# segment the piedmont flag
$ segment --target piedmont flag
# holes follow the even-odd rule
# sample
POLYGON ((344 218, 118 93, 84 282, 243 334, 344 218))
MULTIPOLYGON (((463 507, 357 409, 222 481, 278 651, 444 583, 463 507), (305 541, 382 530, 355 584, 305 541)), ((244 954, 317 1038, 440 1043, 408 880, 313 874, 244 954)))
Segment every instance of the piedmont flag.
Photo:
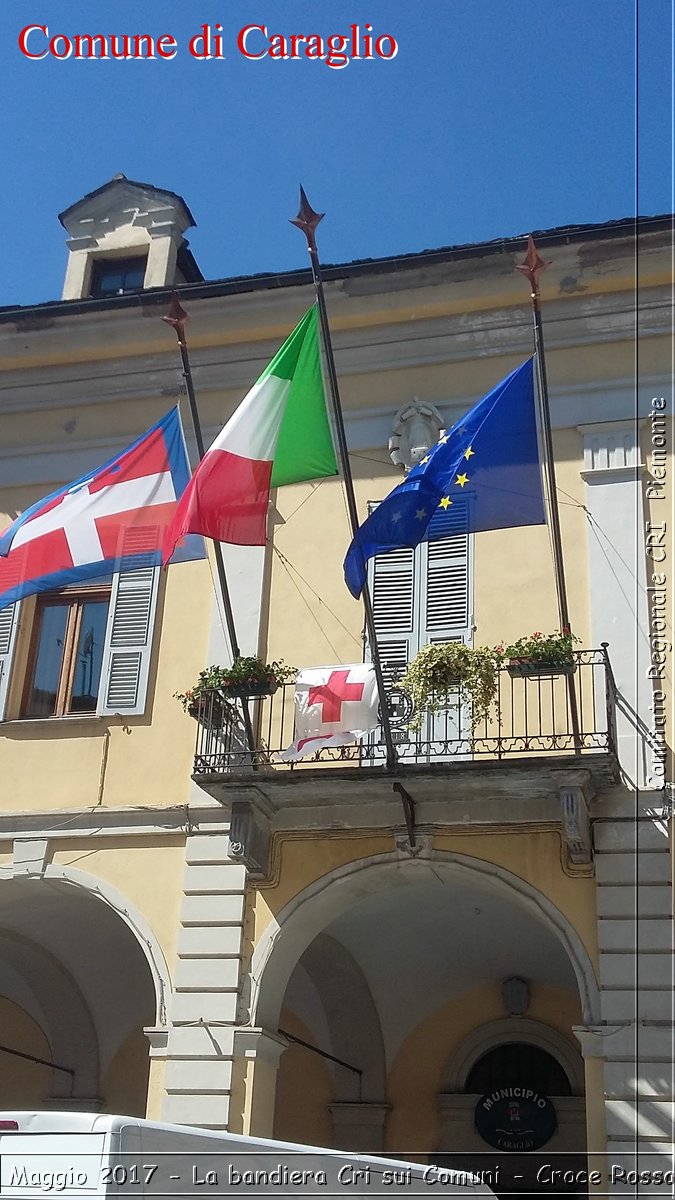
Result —
MULTIPOLYGON (((28 508, 0 537, 0 609, 29 595, 161 563, 161 548, 164 534, 175 513, 177 502, 189 480, 189 465, 177 406, 138 440, 102 466, 28 508)), ((198 558, 205 556, 201 541, 187 550, 187 557, 198 558)))
POLYGON ((303 669, 297 676, 295 694, 295 742, 280 755, 283 761, 296 761, 327 746, 343 746, 353 743, 379 725, 378 691, 373 664, 362 664, 303 669))
POLYGON ((317 305, 305 314, 201 460, 183 496, 164 542, 164 562, 169 559, 178 540, 189 532, 200 533, 216 541, 245 545, 265 545, 269 491, 274 487, 338 474, 327 413, 319 353, 317 305))
POLYGON ((445 535, 445 524, 441 521, 432 522, 435 514, 446 512, 459 496, 466 498, 466 532, 474 532, 546 523, 541 477, 534 393, 533 359, 529 359, 504 379, 454 425, 359 527, 344 560, 345 580, 350 591, 358 598, 365 584, 368 558, 404 547, 414 548, 424 540, 434 540, 445 535))

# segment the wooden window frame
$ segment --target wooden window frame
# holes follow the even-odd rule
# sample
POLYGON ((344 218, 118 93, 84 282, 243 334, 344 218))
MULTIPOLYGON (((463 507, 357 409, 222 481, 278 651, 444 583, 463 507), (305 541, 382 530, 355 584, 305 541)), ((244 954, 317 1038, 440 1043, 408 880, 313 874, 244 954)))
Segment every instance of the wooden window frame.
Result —
POLYGON ((72 699, 72 691, 75 668, 75 652, 78 644, 84 603, 106 599, 110 605, 112 587, 99 585, 40 595, 37 599, 31 633, 21 705, 21 714, 24 719, 45 720, 76 716, 96 716, 96 708, 86 713, 73 713, 68 711, 68 706, 72 699), (43 717, 31 716, 28 711, 34 684, 44 613, 47 608, 59 606, 68 605, 62 656, 56 695, 55 712, 43 717))

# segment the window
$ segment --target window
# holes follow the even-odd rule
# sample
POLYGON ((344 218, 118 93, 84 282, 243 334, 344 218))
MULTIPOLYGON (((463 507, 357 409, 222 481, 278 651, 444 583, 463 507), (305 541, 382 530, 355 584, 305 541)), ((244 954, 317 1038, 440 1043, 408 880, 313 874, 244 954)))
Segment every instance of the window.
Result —
POLYGON ((0 610, 0 721, 22 719, 45 719, 78 715, 142 715, 146 710, 161 567, 148 566, 113 575, 111 584, 104 578, 90 585, 41 595, 34 601, 18 602, 0 610))
MULTIPOLYGON (((471 571, 472 539, 468 531, 468 499, 458 499, 446 510, 439 510, 432 519, 434 540, 423 542, 414 549, 405 547, 370 559, 369 574, 375 625, 385 684, 392 687, 420 649, 428 643, 458 640, 471 643, 473 634, 471 610, 471 571)), ((442 757, 441 743, 453 744, 447 753, 455 760, 470 753, 466 735, 470 725, 467 712, 453 704, 426 719, 421 731, 421 743, 429 743, 428 756, 438 763, 442 757)), ((418 748, 407 730, 404 710, 394 711, 394 740, 400 743, 399 755, 420 761, 418 748)), ((365 657, 370 660, 370 650, 366 644, 365 657)))
POLYGON ((369 574, 376 630, 385 676, 390 679, 414 658, 419 649, 430 642, 458 639, 470 642, 472 637, 470 600, 471 558, 470 536, 467 531, 467 502, 457 502, 445 511, 439 510, 432 520, 436 540, 422 542, 416 549, 404 548, 371 559, 369 574))
POLYGON ((143 289, 147 260, 146 256, 137 256, 125 259, 110 257, 95 259, 92 268, 92 276, 90 294, 92 298, 98 298, 135 292, 143 289))
POLYGON ((96 713, 100 686, 110 597, 110 589, 90 589, 77 594, 63 594, 44 597, 38 601, 22 715, 33 718, 96 713))
POLYGON ((466 1093, 484 1095, 500 1088, 516 1086, 526 1086, 544 1095, 571 1096, 571 1088, 569 1080, 561 1065, 548 1052, 537 1046, 527 1043, 507 1043, 494 1048, 482 1056, 473 1066, 467 1078, 465 1089, 466 1093))

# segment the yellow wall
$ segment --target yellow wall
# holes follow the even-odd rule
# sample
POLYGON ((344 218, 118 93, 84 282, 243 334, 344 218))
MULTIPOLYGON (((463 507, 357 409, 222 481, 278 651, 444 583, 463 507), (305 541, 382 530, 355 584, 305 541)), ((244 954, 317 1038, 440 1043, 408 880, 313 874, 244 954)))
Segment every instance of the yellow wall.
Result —
MULTIPOLYGON (((317 1146, 330 1146, 332 1142, 332 1125, 329 1106, 333 1099, 333 1086, 329 1064, 318 1055, 299 1045, 291 1043, 283 1053, 279 1065, 275 1100, 274 1133, 276 1139, 317 1146)), ((282 1009, 280 1028, 312 1044, 311 1031, 289 1010, 282 1009)))
POLYGON ((278 881, 271 886, 264 886, 252 893, 250 897, 248 933, 253 945, 257 943, 272 919, 304 888, 343 865, 374 855, 383 854, 392 850, 394 845, 393 834, 364 834, 341 837, 319 838, 309 835, 279 840, 275 848, 278 881))
MULTIPOLYGON (((440 1146, 440 1127, 438 1096, 444 1089, 444 1075, 449 1058, 471 1032, 490 1021, 504 1019, 504 1009, 498 987, 484 987, 475 989, 449 1002, 430 1016, 409 1034, 398 1053, 389 1073, 387 1099, 392 1108, 387 1124, 386 1148, 393 1151, 402 1145, 420 1151, 432 1151, 440 1146)), ((561 989, 533 984, 528 1016, 557 1030, 569 1039, 572 1049, 577 1050, 572 1033, 572 1025, 580 1022, 581 1014, 578 997, 561 989)))
MULTIPOLYGON (((449 1060, 469 1035, 488 1022, 503 1019, 505 1010, 498 987, 479 987, 449 1001, 409 1033, 390 1068, 385 1099, 391 1110, 387 1119, 385 1150, 392 1154, 402 1149, 424 1155, 442 1147, 439 1109, 439 1094, 446 1090, 445 1077, 449 1060)), ((329 1106, 334 1099, 330 1072, 319 1056, 292 1044, 281 1057, 277 1082, 274 1137, 318 1145, 331 1145, 332 1127, 329 1106)), ((580 1053, 571 1028, 582 1020, 578 995, 562 989, 532 984, 528 1019, 541 1022, 568 1039, 572 1053, 580 1053)), ((290 1032, 311 1042, 311 1034, 293 1014, 284 1009, 280 1025, 290 1032)))
MULTIPOLYGON (((0 1109, 42 1109, 52 1092, 52 1068, 29 1062, 0 1050, 0 1109)), ((51 1060, 51 1049, 44 1032, 37 1024, 21 1007, 0 995, 0 1043, 9 1048, 47 1060, 51 1060)))
POLYGON ((53 858, 54 864, 74 867, 111 885, 146 919, 161 946, 170 971, 173 967, 177 941, 185 855, 185 837, 179 834, 157 839, 138 837, 104 839, 92 844, 90 840, 77 838, 57 843, 53 858))
POLYGON ((102 1095, 105 1112, 143 1117, 146 1115, 149 1068, 148 1040, 140 1027, 132 1033, 118 1050, 105 1073, 102 1083, 102 1095))

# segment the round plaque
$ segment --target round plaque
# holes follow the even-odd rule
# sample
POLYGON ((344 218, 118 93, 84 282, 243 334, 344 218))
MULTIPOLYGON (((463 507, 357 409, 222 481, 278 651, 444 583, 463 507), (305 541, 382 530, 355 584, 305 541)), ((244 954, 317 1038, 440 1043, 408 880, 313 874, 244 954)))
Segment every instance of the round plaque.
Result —
POLYGON ((555 1108, 549 1099, 526 1087, 514 1086, 500 1089, 481 1097, 476 1106, 475 1123, 478 1133, 488 1144, 502 1151, 525 1152, 539 1149, 548 1142, 556 1131, 557 1123, 555 1108))

